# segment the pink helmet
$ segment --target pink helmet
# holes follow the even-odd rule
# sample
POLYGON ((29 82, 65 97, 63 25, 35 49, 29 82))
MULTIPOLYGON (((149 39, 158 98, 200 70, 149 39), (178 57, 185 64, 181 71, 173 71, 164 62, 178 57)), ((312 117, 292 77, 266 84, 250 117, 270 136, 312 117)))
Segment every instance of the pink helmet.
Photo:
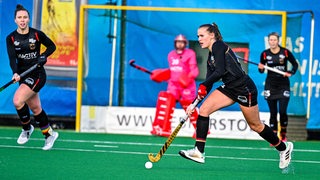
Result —
POLYGON ((174 42, 178 41, 182 41, 186 43, 187 46, 188 42, 188 41, 184 35, 180 34, 176 36, 174 40, 174 42))

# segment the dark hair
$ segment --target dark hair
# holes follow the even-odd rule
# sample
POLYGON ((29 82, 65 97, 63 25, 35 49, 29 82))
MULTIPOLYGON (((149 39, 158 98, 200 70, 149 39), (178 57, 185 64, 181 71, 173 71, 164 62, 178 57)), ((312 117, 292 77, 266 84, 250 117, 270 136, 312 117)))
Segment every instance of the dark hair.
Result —
POLYGON ((279 41, 279 37, 280 37, 278 33, 276 32, 272 32, 268 34, 268 38, 269 40, 270 36, 276 36, 279 41))
POLYGON ((27 12, 29 17, 30 17, 29 11, 22 6, 21 4, 17 4, 16 9, 14 13, 14 18, 16 18, 17 12, 20 11, 26 11, 27 12))
POLYGON ((216 23, 213 22, 212 24, 204 24, 199 27, 200 28, 206 27, 208 32, 216 34, 215 35, 216 40, 223 40, 223 38, 216 23))

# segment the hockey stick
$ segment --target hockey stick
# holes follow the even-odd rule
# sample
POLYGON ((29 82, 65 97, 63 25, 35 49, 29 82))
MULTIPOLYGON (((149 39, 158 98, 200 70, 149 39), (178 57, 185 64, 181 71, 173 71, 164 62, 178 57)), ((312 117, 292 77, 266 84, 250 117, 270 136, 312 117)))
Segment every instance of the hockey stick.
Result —
MULTIPOLYGON (((21 79, 23 77, 35 69, 38 65, 39 64, 36 64, 32 66, 28 69, 19 75, 21 79)), ((0 88, 0 93, 2 91, 9 86, 14 83, 14 80, 12 80, 10 81, 4 85, 0 88)))
POLYGON ((137 69, 147 73, 150 74, 151 74, 153 73, 149 70, 145 68, 135 64, 134 65, 135 61, 136 60, 130 60, 129 63, 131 66, 137 69))
MULTIPOLYGON (((285 75, 285 72, 282 71, 275 68, 269 67, 265 65, 264 64, 264 68, 270 71, 272 71, 279 74, 284 75, 285 75)), ((259 64, 248 60, 241 57, 237 56, 237 58, 245 62, 246 63, 248 63, 253 64, 258 66, 259 64)))
MULTIPOLYGON (((188 118, 188 115, 187 115, 182 119, 181 119, 178 125, 168 138, 160 150, 155 157, 153 154, 154 153, 150 153, 149 152, 148 157, 151 162, 158 162, 169 147, 170 145, 173 141, 177 135, 183 125, 188 118)), ((192 109, 194 109, 200 101, 201 100, 197 99, 192 103, 192 109)))

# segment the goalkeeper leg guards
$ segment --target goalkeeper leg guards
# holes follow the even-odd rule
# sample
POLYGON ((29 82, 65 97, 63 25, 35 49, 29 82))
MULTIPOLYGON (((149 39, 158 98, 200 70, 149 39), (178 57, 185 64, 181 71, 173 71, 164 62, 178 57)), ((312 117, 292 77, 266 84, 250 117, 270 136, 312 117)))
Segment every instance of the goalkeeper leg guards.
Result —
POLYGON ((168 137, 171 133, 171 123, 172 115, 174 111, 176 102, 175 97, 171 94, 165 91, 161 91, 158 96, 158 98, 156 108, 156 112, 154 121, 152 125, 152 129, 151 134, 155 135, 168 137))

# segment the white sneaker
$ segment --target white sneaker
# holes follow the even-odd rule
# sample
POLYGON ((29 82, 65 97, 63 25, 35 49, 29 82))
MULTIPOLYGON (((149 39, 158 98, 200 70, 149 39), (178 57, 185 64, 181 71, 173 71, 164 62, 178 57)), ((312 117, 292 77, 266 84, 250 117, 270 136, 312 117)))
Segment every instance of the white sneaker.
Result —
POLYGON ((280 154, 280 158, 279 167, 280 169, 284 169, 288 167, 290 163, 291 159, 291 154, 293 150, 293 144, 292 142, 288 142, 284 144, 286 144, 286 149, 284 151, 280 151, 279 156, 280 154))
POLYGON ((58 137, 59 136, 58 132, 54 132, 53 130, 52 135, 48 136, 45 140, 45 144, 43 148, 41 149, 46 150, 50 150, 53 146, 55 141, 58 137))
POLYGON ((22 129, 22 133, 21 131, 19 138, 17 139, 17 143, 19 144, 23 144, 27 143, 30 137, 34 130, 34 129, 33 125, 30 125, 30 130, 26 130, 22 129))
POLYGON ((204 156, 205 154, 200 152, 197 147, 192 148, 194 149, 187 150, 183 150, 179 151, 179 154, 183 157, 187 159, 189 159, 194 161, 198 163, 204 163, 205 161, 205 156, 204 156))

